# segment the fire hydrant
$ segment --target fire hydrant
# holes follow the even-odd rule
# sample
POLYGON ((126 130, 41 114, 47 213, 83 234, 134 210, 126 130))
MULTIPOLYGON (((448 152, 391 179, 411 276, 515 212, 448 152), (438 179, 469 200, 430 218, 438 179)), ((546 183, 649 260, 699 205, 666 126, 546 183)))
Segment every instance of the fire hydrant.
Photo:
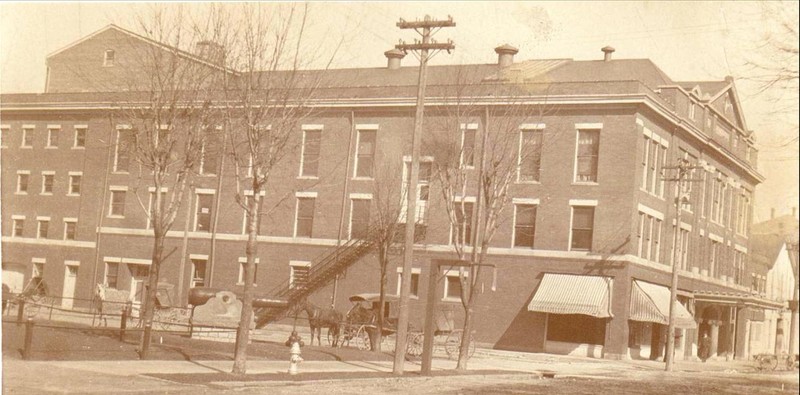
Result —
POLYGON ((301 348, 304 344, 302 340, 295 330, 293 331, 288 339, 285 343, 286 346, 290 347, 290 364, 288 372, 290 375, 294 375, 298 374, 298 364, 304 360, 301 356, 301 348))

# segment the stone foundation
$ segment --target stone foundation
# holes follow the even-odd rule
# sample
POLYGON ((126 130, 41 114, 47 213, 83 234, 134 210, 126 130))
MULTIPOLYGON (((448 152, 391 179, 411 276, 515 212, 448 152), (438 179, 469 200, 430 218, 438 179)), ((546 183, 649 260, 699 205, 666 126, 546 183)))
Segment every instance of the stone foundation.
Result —
POLYGON ((236 329, 234 328, 201 327, 197 327, 193 327, 191 337, 194 339, 206 340, 231 343, 235 343, 236 339, 236 329))

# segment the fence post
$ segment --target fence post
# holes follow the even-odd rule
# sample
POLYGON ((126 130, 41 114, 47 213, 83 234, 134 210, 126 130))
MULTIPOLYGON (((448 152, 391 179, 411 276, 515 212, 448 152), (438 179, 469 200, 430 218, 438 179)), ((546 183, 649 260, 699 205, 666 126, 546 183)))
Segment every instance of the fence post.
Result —
POLYGON ((146 323, 144 326, 144 330, 141 350, 140 355, 140 359, 144 360, 148 358, 150 344, 151 336, 151 323, 146 323))
POLYGON ((125 333, 127 324, 128 315, 128 311, 127 306, 122 311, 120 324, 119 337, 120 342, 124 342, 125 333))
POLYGON ((20 298, 19 300, 17 316, 17 326, 21 325, 23 321, 26 302, 26 298, 20 298))
POLYGON ((52 320, 53 308, 54 306, 55 298, 50 298, 50 305, 49 316, 48 320, 52 320))
POLYGON ((32 318, 28 318, 25 322, 25 333, 23 353, 23 360, 29 360, 30 358, 32 342, 33 332, 34 326, 34 322, 32 318))

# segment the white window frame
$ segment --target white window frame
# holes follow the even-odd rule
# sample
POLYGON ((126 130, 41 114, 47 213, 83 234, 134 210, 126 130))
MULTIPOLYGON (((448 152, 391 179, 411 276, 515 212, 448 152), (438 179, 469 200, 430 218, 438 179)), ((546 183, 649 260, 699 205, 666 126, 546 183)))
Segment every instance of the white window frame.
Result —
POLYGON ((375 132, 375 145, 373 148, 373 164, 375 164, 375 159, 377 156, 378 128, 378 124, 370 125, 365 125, 356 125, 356 142, 354 156, 354 163, 352 177, 353 180, 374 180, 374 173, 375 169, 373 168, 373 177, 364 177, 358 176, 358 170, 360 146, 361 132, 375 132))
POLYGON ((202 281, 205 286, 207 276, 208 264, 208 255, 194 254, 190 254, 189 258, 191 265, 190 288, 196 286, 195 278, 196 279, 195 275, 196 269, 195 265, 195 261, 201 261, 205 262, 205 266, 204 271, 205 276, 202 281))
POLYGON ((55 131, 56 135, 61 132, 61 126, 59 125, 48 125, 47 127, 48 133, 46 142, 45 149, 56 149, 59 147, 56 145, 52 145, 55 131))
POLYGON ((568 232, 569 232, 568 240, 567 251, 590 252, 592 251, 592 246, 587 250, 572 250, 572 244, 574 225, 574 209, 577 207, 593 207, 595 210, 593 214, 592 242, 594 244, 595 223, 594 216, 596 216, 596 212, 598 201, 596 200, 570 199, 569 203, 570 209, 570 219, 568 232))
POLYGON ((64 231, 63 240, 68 241, 77 240, 77 223, 78 219, 76 218, 71 218, 65 217, 64 219, 63 217, 64 227, 64 231), (68 232, 67 231, 69 224, 73 224, 75 226, 74 233, 74 238, 72 239, 68 239, 67 236, 68 232))
MULTIPOLYGON (((462 275, 459 271, 459 269, 444 269, 442 273, 445 277, 444 285, 443 290, 443 294, 441 300, 444 302, 459 302, 461 301, 460 297, 448 297, 449 288, 449 284, 447 278, 458 278, 462 275)), ((469 278, 469 272, 465 269, 463 272, 463 277, 467 279, 469 278)), ((463 286, 462 291, 463 293, 463 286)))
POLYGON ((71 149, 86 149, 86 141, 88 137, 88 125, 74 125, 73 144, 71 149), (83 145, 81 146, 78 145, 78 135, 82 132, 83 134, 83 145))
MULTIPOLYGON (((306 144, 307 132, 311 131, 316 132, 320 132, 320 145, 321 141, 322 132, 324 129, 324 125, 319 124, 307 125, 302 125, 302 140, 300 156, 300 162, 297 179, 310 179, 314 180, 319 179, 319 174, 314 176, 308 175, 303 174, 305 152, 306 148, 306 144)), ((320 152, 320 156, 318 159, 318 162, 321 157, 321 149, 320 152)), ((317 173, 319 173, 319 167, 318 165, 317 173)))
POLYGON ((82 186, 82 180, 83 172, 69 172, 68 175, 68 187, 67 196, 80 196, 81 193, 80 190, 82 186), (73 191, 73 181, 75 177, 79 177, 80 179, 79 185, 79 189, 77 193, 73 191))
MULTIPOLYGON (((510 248, 523 248, 521 247, 515 246, 516 239, 517 216, 518 206, 522 205, 525 206, 535 206, 537 211, 537 217, 540 203, 540 199, 522 198, 512 198, 512 205, 514 206, 512 222, 512 227, 511 244, 510 248)), ((534 244, 535 242, 535 234, 534 236, 534 244)), ((532 245, 529 249, 533 249, 532 245)), ((535 223, 534 228, 535 230, 535 223)))
POLYGON ((31 268, 31 277, 38 277, 43 278, 44 272, 45 270, 46 258, 32 257, 31 260, 32 265, 31 268))
POLYGON ((114 192, 121 192, 127 194, 128 188, 127 186, 109 186, 109 198, 108 213, 107 218, 125 218, 124 209, 122 215, 117 214, 113 214, 114 192))
POLYGON ((22 128, 22 137, 20 145, 20 148, 25 149, 32 149, 33 147, 33 142, 31 141, 31 145, 26 145, 26 141, 29 136, 33 141, 33 137, 32 134, 35 130, 35 129, 34 125, 23 125, 22 128))
MULTIPOLYGON (((125 174, 129 173, 130 169, 123 170, 119 170, 118 166, 118 162, 120 143, 120 138, 123 131, 131 131, 132 127, 129 125, 117 125, 116 130, 113 167, 112 170, 113 173, 120 173, 125 174)), ((131 159, 129 155, 129 159, 128 168, 132 164, 130 163, 131 159)))
POLYGON ((121 260, 116 260, 112 258, 104 258, 104 266, 103 283, 106 287, 110 287, 109 283, 108 285, 109 264, 113 264, 117 265, 116 283, 112 289, 118 289, 119 285, 119 277, 120 272, 121 260))
POLYGON ((311 265, 311 261, 304 261, 292 260, 288 262, 290 271, 289 276, 289 284, 290 288, 294 288, 295 284, 294 285, 295 277, 295 267, 302 267, 306 268, 310 271, 311 265))
POLYGON ((603 123, 575 123, 575 142, 573 160, 573 174, 572 183, 578 185, 595 185, 599 184, 599 170, 600 172, 599 159, 600 154, 599 137, 602 135, 603 123), (596 179, 595 181, 581 181, 577 180, 578 149, 580 145, 579 143, 579 139, 581 131, 595 131, 598 135, 598 150, 597 157, 598 159, 596 179))
MULTIPOLYGON (((192 228, 194 232, 198 232, 197 227, 198 221, 198 217, 199 201, 200 195, 216 195, 216 189, 197 188, 194 192, 195 197, 194 212, 194 219, 192 228)), ((210 227, 208 233, 212 232, 210 230, 214 223, 210 223, 210 227)), ((213 201, 210 210, 213 210, 213 201)), ((213 217, 214 213, 210 213, 213 217)), ((210 220, 213 222, 213 218, 210 220)))
POLYGON ((22 195, 27 195, 31 185, 31 180, 30 171, 26 170, 20 170, 18 171, 17 172, 17 181, 16 190, 15 194, 22 195), (21 176, 27 176, 26 190, 24 191, 20 190, 21 184, 21 176))
MULTIPOLYGON (((419 288, 421 276, 421 268, 411 267, 412 280, 414 275, 418 275, 418 279, 417 283, 418 285, 417 294, 413 293, 413 289, 411 290, 412 292, 410 295, 413 297, 419 297, 419 288)), ((399 266, 396 270, 397 274, 397 290, 396 295, 400 295, 401 292, 403 268, 399 266)))
POLYGON ((24 221, 26 220, 26 216, 22 215, 12 215, 12 222, 11 237, 24 237, 24 221), (22 235, 17 235, 16 233, 17 225, 18 221, 22 221, 22 235))
MULTIPOLYGON (((297 232, 298 226, 299 204, 300 198, 310 198, 317 199, 319 193, 315 192, 305 191, 295 192, 296 202, 296 206, 294 212, 294 222, 293 237, 298 238, 297 232)), ((315 208, 316 206, 316 200, 315 202, 315 208)), ((306 238, 304 235, 302 238, 306 238)), ((313 230, 313 224, 312 227, 313 230)))
POLYGON ((466 169, 475 169, 475 162, 477 159, 478 135, 478 131, 479 127, 478 123, 462 123, 460 126, 460 134, 461 138, 460 147, 460 154, 459 163, 461 168, 466 169), (472 154, 473 158, 473 165, 464 165, 464 146, 466 134, 467 131, 471 131, 475 134, 473 150, 472 154))
MULTIPOLYGON (((237 285, 244 285, 244 266, 247 261, 247 257, 238 257, 238 270, 237 285)), ((255 271, 254 276, 254 281, 253 286, 257 286, 257 268, 260 262, 260 258, 256 257, 254 260, 255 271)))
POLYGON ((37 229, 36 238, 39 239, 49 239, 50 231, 51 233, 50 226, 51 218, 48 216, 38 216, 36 217, 37 223, 37 229), (47 222, 48 233, 48 237, 41 237, 41 226, 43 222, 47 222))
MULTIPOLYGON (((525 181, 521 180, 522 148, 523 138, 524 132, 528 131, 533 132, 542 131, 542 134, 547 125, 543 123, 537 123, 535 124, 522 124, 519 126, 518 141, 516 175, 516 182, 526 184, 539 184, 540 180, 529 181, 525 181)), ((542 146, 544 143, 544 135, 542 135, 542 146)), ((541 179, 541 167, 540 170, 540 177, 541 179)))
POLYGON ((55 187, 55 171, 51 171, 47 170, 48 171, 42 171, 41 173, 42 177, 42 181, 40 195, 51 196, 55 193, 53 191, 55 187), (46 192, 45 189, 46 183, 45 181, 48 175, 52 177, 51 190, 52 191, 46 192))
POLYGON ((348 239, 352 239, 353 221, 353 212, 354 204, 353 204, 355 200, 368 200, 371 202, 374 196, 370 193, 351 193, 350 196, 349 220, 348 231, 348 239))

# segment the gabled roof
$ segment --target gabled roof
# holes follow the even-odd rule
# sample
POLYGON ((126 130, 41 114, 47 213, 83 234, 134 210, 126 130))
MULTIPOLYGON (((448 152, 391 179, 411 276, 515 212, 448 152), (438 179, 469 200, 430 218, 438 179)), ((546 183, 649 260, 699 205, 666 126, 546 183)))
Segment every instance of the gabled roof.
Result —
POLYGON ((699 91, 698 99, 703 99, 707 94, 707 98, 714 97, 730 85, 729 81, 683 81, 676 83, 681 87, 687 91, 691 92, 695 90, 699 91))
POLYGON ((47 55, 46 58, 48 59, 91 39, 107 31, 112 30, 122 33, 130 37, 158 47, 176 54, 182 57, 205 65, 220 70, 222 70, 236 74, 236 71, 226 67, 215 64, 184 50, 152 39, 138 34, 120 27, 114 24, 110 24, 74 42, 47 55))
POLYGON ((772 268, 776 262, 779 255, 784 247, 785 242, 785 237, 773 234, 762 234, 760 235, 751 235, 750 245, 752 254, 754 258, 759 257, 763 258, 768 270, 772 268))

